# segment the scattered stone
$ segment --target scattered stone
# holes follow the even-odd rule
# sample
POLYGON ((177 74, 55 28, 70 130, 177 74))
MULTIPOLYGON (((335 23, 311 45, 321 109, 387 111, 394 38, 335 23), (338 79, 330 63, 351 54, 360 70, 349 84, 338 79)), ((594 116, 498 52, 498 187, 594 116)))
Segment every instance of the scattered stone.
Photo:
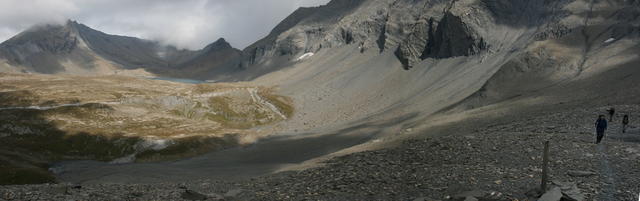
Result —
POLYGON ((553 181, 553 184, 558 186, 561 190, 563 195, 563 199, 574 201, 581 201, 586 200, 586 197, 577 186, 577 184, 573 182, 567 182, 553 181))
POLYGON ((548 191, 539 198, 538 201, 560 201, 563 195, 561 190, 560 187, 556 187, 548 191))
MULTIPOLYGON (((377 199, 431 201, 441 200, 454 201, 463 201, 470 196, 479 200, 537 200, 545 193, 536 189, 526 192, 522 187, 539 187, 541 157, 538 150, 541 140, 550 137, 554 142, 554 147, 562 147, 562 152, 554 154, 553 161, 562 160, 564 164, 554 164, 549 170, 554 181, 549 184, 551 188, 560 188, 561 200, 595 200, 603 190, 603 186, 607 184, 596 177, 575 177, 568 174, 573 170, 587 170, 603 175, 598 169, 600 164, 597 157, 590 158, 584 157, 586 148, 596 150, 590 143, 593 136, 570 132, 565 135, 541 136, 527 131, 527 122, 504 128, 498 127, 489 128, 494 130, 479 130, 466 136, 461 135, 445 136, 429 139, 413 139, 403 142, 402 146, 378 150, 361 152, 334 158, 321 167, 295 172, 285 172, 263 177, 257 177, 244 181, 194 181, 185 183, 135 184, 84 184, 81 190, 73 190, 73 184, 68 184, 73 194, 67 195, 51 192, 53 188, 63 184, 6 186, 0 187, 0 201, 4 199, 9 200, 188 200, 180 196, 187 196, 186 189, 195 190, 207 200, 341 200, 348 196, 348 200, 373 200, 377 199), (469 188, 491 189, 485 193, 468 193, 469 188), (469 141, 475 150, 469 152, 469 141), (467 136, 481 136, 472 140, 467 136), (497 147, 501 151, 493 152, 493 147, 497 147), (415 198, 421 194, 429 197, 415 198), (495 184, 496 180, 501 180, 502 184, 495 184), (197 188, 187 188, 187 186, 200 186, 197 188), (455 199, 447 195, 457 195, 455 199)), ((624 167, 637 167, 637 160, 630 160, 634 153, 628 152, 623 148, 637 145, 629 143, 629 145, 620 144, 616 151, 611 152, 608 158, 617 171, 614 172, 616 189, 609 191, 616 200, 637 200, 637 171, 626 171, 624 167)), ((557 129, 571 129, 558 125, 557 129)), ((547 124, 535 122, 531 125, 547 124)), ((591 126, 583 129, 591 131, 591 126)), ((546 121, 550 118, 539 118, 546 121)))
POLYGON ((181 194, 181 198, 189 200, 205 200, 209 197, 205 195, 192 190, 186 190, 181 194))
POLYGON ((131 195, 129 196, 136 197, 142 197, 144 194, 141 192, 133 192, 129 194, 131 195))
POLYGON ((66 185, 61 185, 57 186, 52 186, 50 191, 52 194, 56 194, 69 195, 71 194, 70 189, 70 187, 66 185))
POLYGON ((539 188, 535 188, 531 189, 525 193, 525 195, 531 198, 537 198, 541 197, 541 194, 542 196, 544 192, 538 187, 539 188))
POLYGON ((471 196, 467 196, 469 197, 466 197, 464 201, 480 201, 476 198, 471 196))
POLYGON ((575 171, 570 171, 566 173, 570 176, 577 177, 584 177, 593 176, 597 175, 597 173, 589 171, 581 171, 573 170, 575 171))
POLYGON ((243 190, 241 189, 234 189, 230 190, 224 194, 224 197, 235 197, 239 195, 239 194, 243 192, 243 190))
POLYGON ((487 192, 480 190, 470 190, 472 191, 467 191, 454 195, 452 198, 456 200, 460 200, 465 199, 468 197, 481 198, 487 196, 488 194, 487 192))

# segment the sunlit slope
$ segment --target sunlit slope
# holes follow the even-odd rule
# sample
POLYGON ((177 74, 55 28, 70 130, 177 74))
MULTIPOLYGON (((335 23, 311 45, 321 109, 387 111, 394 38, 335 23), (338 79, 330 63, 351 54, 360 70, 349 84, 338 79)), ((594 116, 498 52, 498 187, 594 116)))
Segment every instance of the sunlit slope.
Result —
POLYGON ((0 156, 7 171, 14 171, 14 174, 2 174, 8 181, 29 182, 29 178, 23 178, 23 171, 43 172, 33 165, 39 160, 41 163, 73 159, 87 159, 119 162, 152 161, 182 158, 251 142, 264 134, 252 128, 272 124, 290 118, 295 107, 289 98, 275 94, 272 89, 242 84, 202 84, 196 85, 118 76, 96 77, 56 76, 13 74, 1 74, 0 79, 0 114, 0 134, 2 149, 0 156))

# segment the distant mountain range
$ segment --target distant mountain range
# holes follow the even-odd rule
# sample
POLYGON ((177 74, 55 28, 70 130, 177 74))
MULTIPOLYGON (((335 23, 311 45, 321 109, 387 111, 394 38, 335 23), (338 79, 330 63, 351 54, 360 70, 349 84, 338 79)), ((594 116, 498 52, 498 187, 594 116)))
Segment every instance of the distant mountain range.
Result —
MULTIPOLYGON (((564 66, 572 66, 567 74, 580 74, 585 68, 588 52, 598 50, 593 48, 599 40, 614 42, 623 37, 636 37, 640 32, 637 28, 639 1, 625 1, 597 4, 571 0, 561 1, 489 0, 470 1, 358 0, 333 0, 326 5, 307 8, 299 8, 281 22, 266 36, 242 50, 235 49, 222 38, 199 50, 182 50, 156 42, 132 37, 112 35, 101 32, 74 21, 69 21, 63 25, 46 25, 33 27, 0 44, 0 71, 20 71, 52 74, 63 73, 108 74, 124 70, 141 69, 157 76, 226 81, 250 80, 275 71, 297 65, 299 56, 346 47, 355 47, 359 53, 378 52, 375 56, 394 55, 388 62, 399 62, 405 70, 421 66, 432 66, 427 63, 462 57, 480 56, 485 57, 495 56, 499 53, 508 54, 505 58, 492 59, 483 61, 495 61, 495 66, 500 66, 511 60, 517 60, 529 53, 527 48, 532 48, 541 41, 568 41, 585 47, 582 60, 564 66), (597 14, 586 8, 595 5, 615 11, 600 22, 597 14), (608 26, 602 31, 590 28, 596 26, 608 26)), ((556 59, 554 56, 538 55, 545 58, 556 59)))
MULTIPOLYGON (((366 1, 354 0, 335 0, 323 6, 298 9, 281 22, 265 37, 248 46, 242 51, 234 48, 222 38, 199 50, 182 50, 153 41, 132 37, 107 34, 72 20, 67 21, 64 25, 38 25, 27 30, 0 44, 0 71, 29 72, 51 74, 63 73, 74 74, 113 74, 123 70, 142 69, 157 76, 187 78, 205 80, 249 80, 285 67, 295 64, 296 58, 304 54, 325 48, 362 43, 363 35, 355 35, 351 32, 358 30, 347 30, 338 23, 361 6, 366 1)), ((352 27, 364 32, 371 27, 352 27)), ((384 42, 380 42, 385 50, 384 42)))
POLYGON ((5 63, 14 68, 26 72, 53 74, 58 73, 110 73, 114 71, 141 68, 149 72, 163 76, 180 77, 199 79, 211 78, 222 72, 231 72, 239 67, 239 59, 242 52, 234 48, 222 38, 197 51, 186 50, 164 45, 157 42, 131 37, 106 34, 69 19, 64 25, 42 25, 33 27, 0 44, 0 57, 5 63))

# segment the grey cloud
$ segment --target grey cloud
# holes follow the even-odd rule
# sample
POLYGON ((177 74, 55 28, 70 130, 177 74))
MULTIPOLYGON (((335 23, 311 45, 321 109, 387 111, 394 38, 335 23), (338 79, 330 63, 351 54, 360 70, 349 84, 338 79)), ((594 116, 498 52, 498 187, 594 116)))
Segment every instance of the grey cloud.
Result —
POLYGON ((132 36, 155 40, 181 48, 198 49, 221 37, 227 39, 234 47, 242 48, 263 37, 282 19, 299 7, 324 5, 330 0, 187 0, 183 1, 165 0, 65 0, 1 0, 0 5, 0 42, 34 25, 48 23, 61 23, 68 19, 76 20, 98 30, 113 34, 132 36))

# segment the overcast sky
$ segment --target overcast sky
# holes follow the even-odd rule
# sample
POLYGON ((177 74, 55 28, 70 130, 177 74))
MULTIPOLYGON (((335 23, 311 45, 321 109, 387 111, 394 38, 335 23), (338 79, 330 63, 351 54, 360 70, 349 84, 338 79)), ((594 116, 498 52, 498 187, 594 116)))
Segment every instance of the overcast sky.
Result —
POLYGON ((63 23, 68 19, 72 19, 98 30, 111 34, 124 35, 155 40, 182 48, 195 49, 201 48, 221 37, 227 39, 234 47, 242 49, 253 42, 265 36, 274 26, 297 8, 322 5, 326 4, 329 0, 33 0, 0 0, 0 41, 4 41, 22 31, 36 24, 52 23, 63 23))

